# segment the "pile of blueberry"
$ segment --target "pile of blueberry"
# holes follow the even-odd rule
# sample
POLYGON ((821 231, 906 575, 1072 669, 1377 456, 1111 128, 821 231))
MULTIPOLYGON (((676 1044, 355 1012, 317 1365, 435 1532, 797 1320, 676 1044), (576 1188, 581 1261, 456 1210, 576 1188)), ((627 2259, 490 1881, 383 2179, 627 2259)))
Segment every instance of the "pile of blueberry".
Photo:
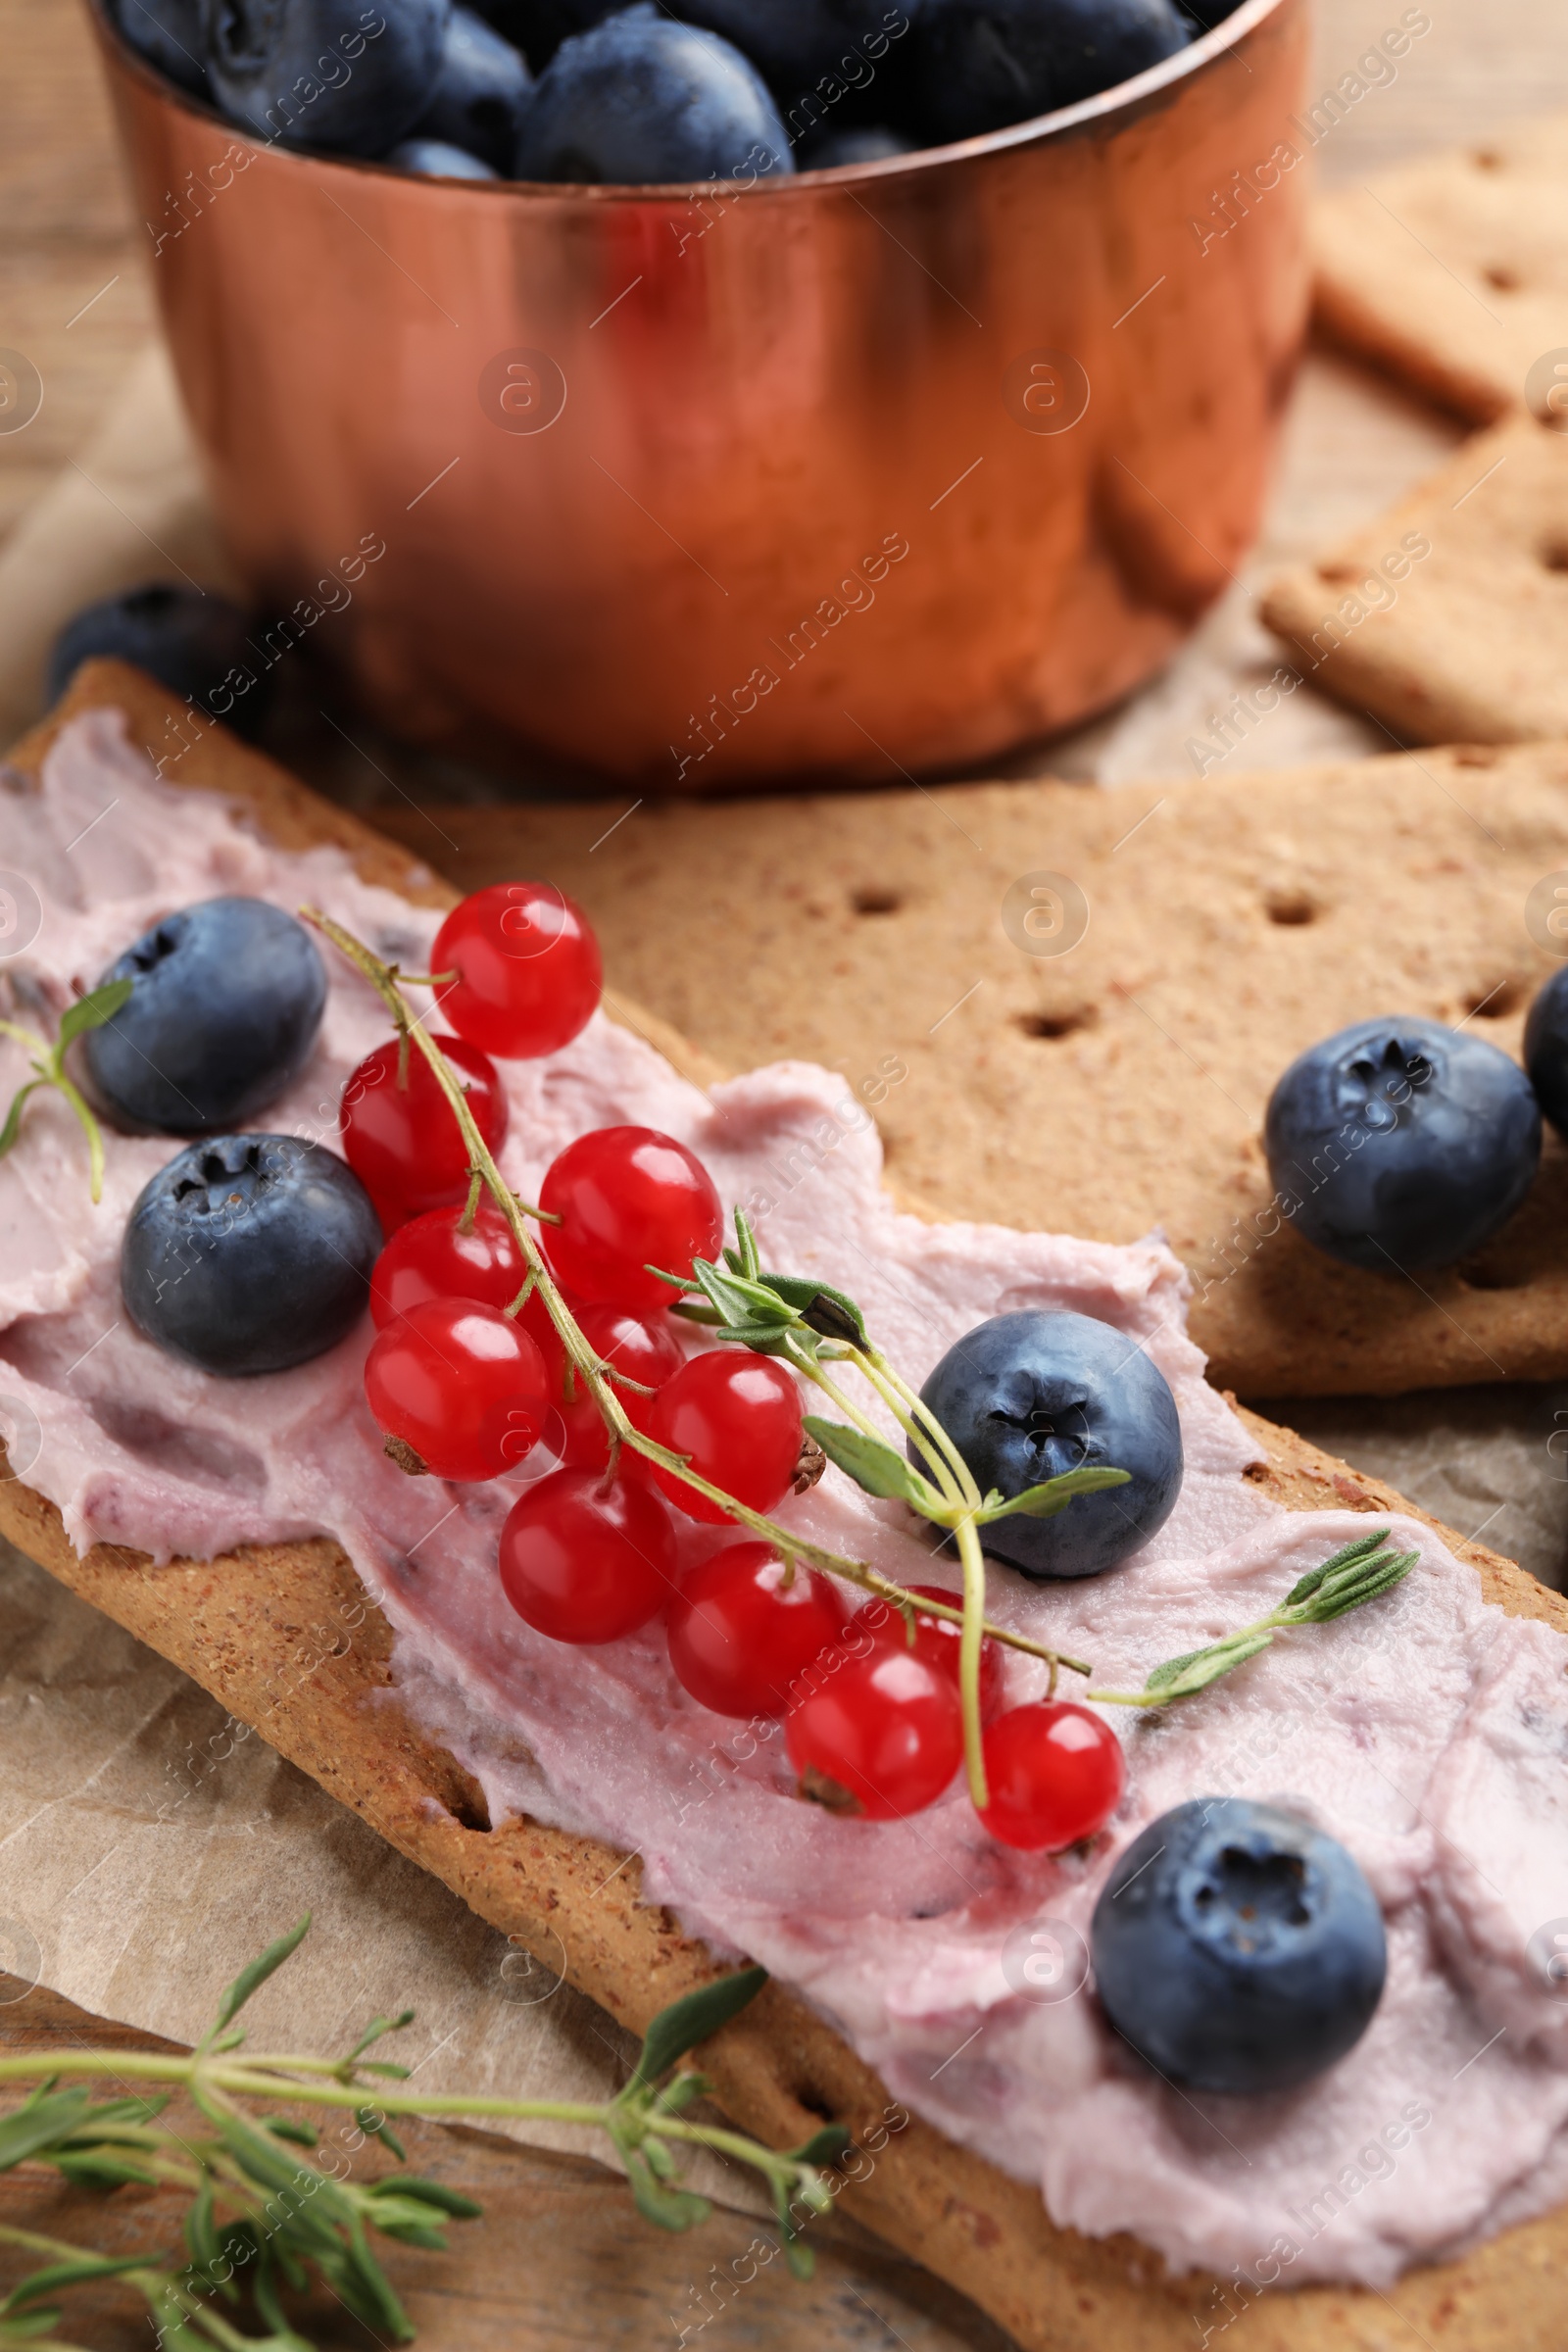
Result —
POLYGON ((872 161, 1024 122, 1113 86, 1169 57, 1229 13, 1239 0, 680 0, 679 11, 644 0, 482 0, 476 10, 443 0, 113 0, 124 37, 170 78, 262 140, 385 162, 399 171, 465 178, 632 184, 745 178, 872 161))
POLYGON ((1338 1032, 1297 1057, 1275 1085, 1266 1112, 1264 1138, 1277 1209, 1310 1244, 1349 1265, 1387 1274, 1432 1270, 1458 1263, 1494 1237, 1525 1200, 1540 1162, 1544 1118, 1568 1137, 1568 971, 1566 966, 1536 997, 1525 1031, 1525 1068, 1476 1034, 1418 1017, 1366 1019, 1338 1032))

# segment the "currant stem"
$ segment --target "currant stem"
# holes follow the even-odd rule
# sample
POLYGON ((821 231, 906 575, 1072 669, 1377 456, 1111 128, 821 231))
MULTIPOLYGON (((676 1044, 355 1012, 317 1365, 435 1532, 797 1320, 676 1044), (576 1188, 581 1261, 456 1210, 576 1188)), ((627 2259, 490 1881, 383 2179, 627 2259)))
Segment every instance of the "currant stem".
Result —
POLYGON ((964 1602, 960 1633, 959 1681, 963 1722, 965 1767, 971 1803, 982 1815, 989 1804, 989 1790, 985 1769, 979 1695, 980 1666, 984 1617, 985 1566, 975 1520, 966 1514, 955 1530, 964 1580, 964 1602))

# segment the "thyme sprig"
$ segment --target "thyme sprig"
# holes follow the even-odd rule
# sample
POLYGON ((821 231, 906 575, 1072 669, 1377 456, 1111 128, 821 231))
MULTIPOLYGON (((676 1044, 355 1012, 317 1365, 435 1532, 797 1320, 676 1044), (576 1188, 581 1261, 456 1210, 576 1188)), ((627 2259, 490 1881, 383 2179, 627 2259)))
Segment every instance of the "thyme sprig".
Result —
POLYGON ((0 1035, 6 1035, 26 1049, 34 1075, 14 1095, 0 1136, 0 1157, 4 1157, 18 1142, 26 1102, 45 1087, 58 1091, 72 1107, 85 1135, 89 1152, 91 1200, 95 1205, 101 1201, 104 1170, 104 1152, 101 1132, 94 1113, 64 1066, 66 1054, 78 1037, 110 1020, 128 1000, 134 984, 126 978, 105 984, 73 1003, 62 1016, 54 1043, 22 1024, 0 1018, 0 1035))
POLYGON ((1354 1540, 1302 1576, 1274 1611, 1212 1643, 1169 1660, 1152 1671, 1141 1692, 1090 1690, 1086 1695, 1101 1702, 1156 1708, 1199 1691, 1272 1644, 1277 1633, 1311 1624, 1325 1624, 1382 1595, 1403 1580, 1417 1563, 1419 1552, 1387 1550, 1391 1530, 1385 1526, 1354 1540))
POLYGON ((914 1595, 862 1561, 832 1551, 733 1498, 633 1424, 612 1386, 614 1369, 590 1347, 556 1285, 526 1220, 558 1221, 519 1200, 507 1186, 471 1114, 460 1080, 403 996, 399 973, 324 913, 309 906, 299 909, 374 986, 393 1016, 401 1046, 421 1051, 459 1121, 469 1154, 469 1213, 487 1189, 506 1219, 528 1270, 512 1314, 537 1292, 564 1348, 569 1365, 607 1422, 610 1477, 627 1446, 684 1482, 773 1547, 786 1566, 803 1563, 855 1585, 900 1610, 912 1641, 916 1615, 937 1617, 959 1626, 965 1769, 971 1800, 981 1812, 989 1802, 978 1707, 981 1642, 990 1638, 1049 1664, 1053 1694, 1061 1669, 1091 1679, 1087 1696, 1102 1703, 1154 1708, 1194 1695, 1269 1645, 1278 1631, 1328 1621, 1381 1595, 1406 1575, 1418 1555, 1386 1553, 1387 1528, 1352 1544, 1304 1576, 1271 1614, 1222 1640, 1154 1669, 1139 1692, 1094 1689, 1092 1665, 986 1619, 982 1527, 1009 1515, 1054 1516, 1083 1494, 1127 1482, 1125 1471, 1086 1464, 1005 1499, 994 1489, 983 1495, 956 1442, 871 1338, 858 1302, 829 1284, 763 1271, 749 1222, 739 1207, 723 1264, 698 1259, 689 1278, 650 1266, 676 1294, 673 1313, 711 1329, 717 1340, 780 1357, 832 1401, 844 1420, 807 1416, 807 1432, 837 1466, 874 1496, 899 1499, 953 1539, 963 1570, 963 1599, 956 1606, 914 1595), (840 1366, 854 1371, 890 1414, 919 1457, 913 1462, 888 1443, 867 1410, 835 1377, 840 1366))
POLYGON ((478 2204, 439 2182, 400 2170, 359 2183, 317 2160, 318 2129, 291 2116, 248 2112, 255 2103, 346 2111, 358 2145, 374 2136, 404 2165, 395 2117, 564 2122, 603 2131, 621 2157, 640 2212, 658 2227, 683 2232, 709 2218, 710 2202, 679 2184, 675 2146, 700 2145, 758 2170, 767 2186, 786 2258, 797 2277, 809 2277, 813 2258, 801 2232, 834 2201, 824 2173, 852 2144, 843 2126, 826 2126, 799 2148, 780 2151, 687 2112, 711 2086, 680 2062, 748 2005, 766 1980, 756 1966, 717 1979, 665 2008, 651 2022, 632 2075, 615 2096, 600 2104, 406 2091, 409 2068, 365 2054, 414 2017, 375 2018, 341 2059, 250 2052, 233 2021, 248 1999, 297 1949, 311 1925, 309 1914, 247 1966, 225 1989, 213 2024, 190 2053, 93 2049, 34 2051, 0 2058, 0 2082, 35 2081, 27 2100, 0 2119, 0 2173, 27 2161, 49 2165, 75 2187, 172 2186, 191 2198, 183 2222, 186 2261, 153 2248, 114 2257, 36 2231, 0 2224, 0 2241, 42 2259, 0 2305, 0 2343, 73 2352, 55 2332, 63 2315, 54 2297, 71 2287, 118 2275, 142 2295, 161 2343, 190 2352, 312 2352, 284 2315, 278 2290, 303 2288, 315 2274, 379 2337, 408 2342, 415 2331, 371 2246, 370 2233, 444 2252, 446 2224, 480 2217, 478 2204), (172 2129, 159 2121, 175 2089, 186 2091, 208 2130, 172 2129), (94 2105, 82 2076, 154 2087, 94 2105), (264 2334, 241 2329, 242 2280, 264 2334))

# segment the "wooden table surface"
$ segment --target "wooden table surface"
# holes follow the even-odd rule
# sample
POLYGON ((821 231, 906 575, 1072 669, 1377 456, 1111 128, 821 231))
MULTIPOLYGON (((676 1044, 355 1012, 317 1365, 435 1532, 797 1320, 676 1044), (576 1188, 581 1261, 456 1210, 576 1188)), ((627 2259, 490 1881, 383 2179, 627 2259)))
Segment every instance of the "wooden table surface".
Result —
MULTIPOLYGON (((839 2230, 808 2287, 767 2270, 720 2314, 702 2298, 705 2282, 751 2239, 753 2223, 721 2212, 691 2238, 667 2238, 640 2224, 618 2178, 587 2161, 432 2128, 408 2135, 415 2164, 481 2197, 488 2222, 456 2231, 448 2258, 395 2249, 388 2266, 430 2352, 505 2344, 514 2352, 564 2352, 567 2346, 656 2347, 697 2341, 771 2352, 866 2352, 902 2344, 910 2352, 1006 2352, 998 2330, 945 2288, 852 2230, 839 2230)), ((25 432, 0 436, 0 540, 105 416, 153 327, 141 224, 131 219, 117 171, 109 114, 76 0, 0 0, 0 346, 24 351, 44 377, 44 407, 25 432)), ((1394 86, 1373 92, 1321 149, 1323 180, 1343 183, 1418 150, 1479 136, 1515 115, 1568 104, 1568 51, 1560 0, 1431 0, 1432 30, 1412 49, 1394 86)), ((1287 486, 1293 534, 1337 528, 1347 513, 1420 468, 1433 425, 1344 370, 1332 371, 1298 439, 1287 486)), ((164 2199, 122 2190, 109 2204, 64 2191, 45 2175, 0 2176, 0 2219, 122 2246, 173 2236, 176 2217, 164 2199)), ((46 1991, 0 1981, 0 2047, 95 2044, 122 2034, 46 1991)), ((1321 0, 1320 79, 1334 81, 1400 13, 1401 0, 1321 0)), ((69 2333, 94 2349, 146 2344, 148 2325, 126 2298, 108 2291, 70 2313, 69 2333)), ((310 2313, 312 2329, 329 2343, 368 2340, 329 2308, 310 2313)), ((0 2257, 0 2288, 20 2274, 0 2257)))

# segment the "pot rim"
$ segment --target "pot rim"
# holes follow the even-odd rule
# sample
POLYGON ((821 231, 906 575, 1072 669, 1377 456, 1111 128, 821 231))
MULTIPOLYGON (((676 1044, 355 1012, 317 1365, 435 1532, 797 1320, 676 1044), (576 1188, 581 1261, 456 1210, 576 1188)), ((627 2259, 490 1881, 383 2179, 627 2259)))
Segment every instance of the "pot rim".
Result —
POLYGON ((780 178, 600 184, 465 179, 395 172, 384 161, 267 141, 165 77, 130 44, 111 11, 110 0, 86 0, 101 36, 122 69, 168 105, 222 129, 260 153, 273 153, 318 171, 326 166, 491 202, 524 197, 588 208, 675 199, 788 202, 792 196, 867 185, 979 160, 1024 145, 1045 145, 1076 132, 1131 122, 1175 93, 1178 85, 1207 70, 1292 0, 1246 0, 1211 30, 1143 73, 1070 106, 970 138, 865 163, 804 171, 780 178))

